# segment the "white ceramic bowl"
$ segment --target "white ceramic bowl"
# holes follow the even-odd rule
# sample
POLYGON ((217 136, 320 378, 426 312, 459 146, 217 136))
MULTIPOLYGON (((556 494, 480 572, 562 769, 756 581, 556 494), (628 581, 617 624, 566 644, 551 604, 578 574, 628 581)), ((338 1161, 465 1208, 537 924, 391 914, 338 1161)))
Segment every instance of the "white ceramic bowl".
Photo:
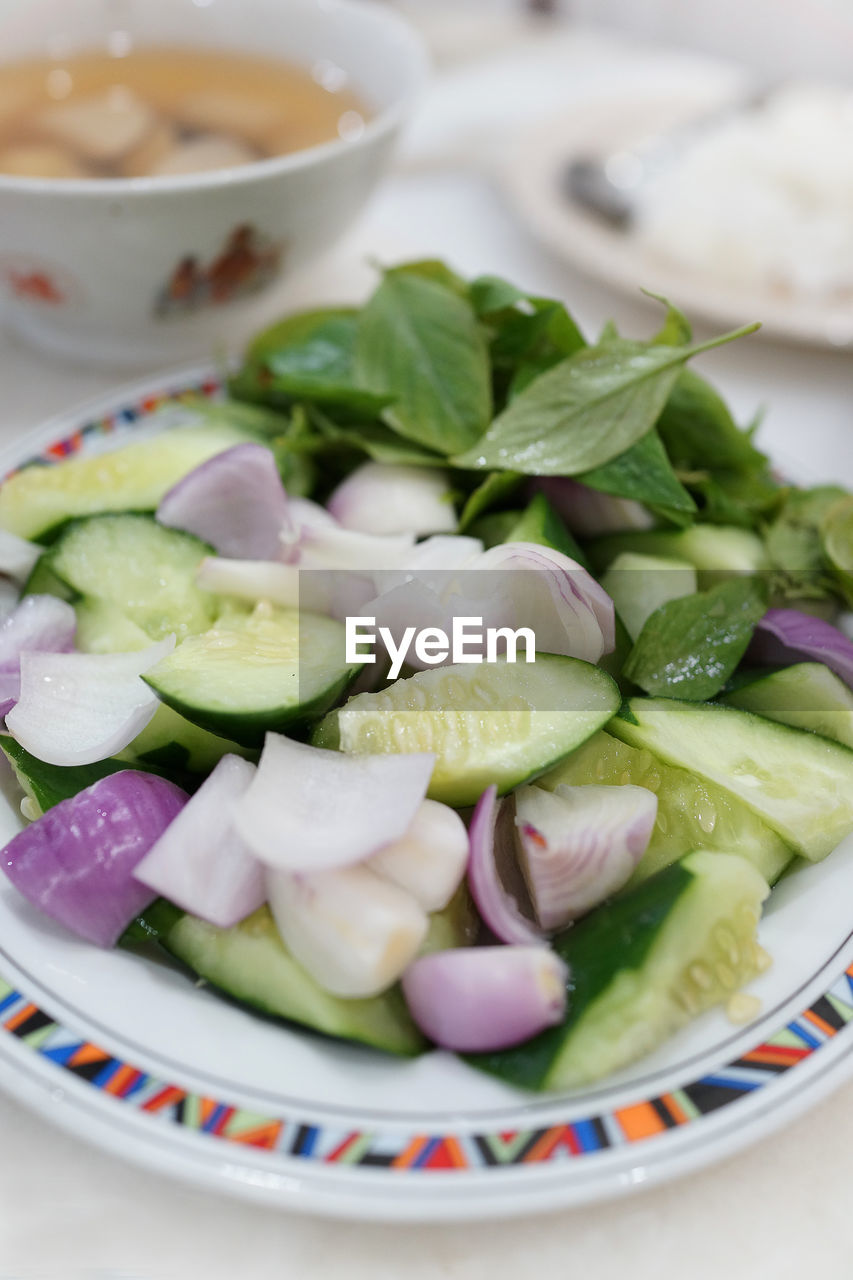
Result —
POLYGON ((265 296, 286 274, 329 246, 355 218, 388 162, 395 136, 426 76, 427 59, 419 37, 391 9, 367 0, 123 0, 26 0, 0 0, 0 77, 4 61, 104 47, 105 43, 216 48, 277 58, 310 67, 325 59, 347 72, 347 82, 373 112, 361 135, 238 168, 170 178, 51 180, 0 176, 0 292, 5 320, 16 332, 52 353, 96 365, 146 366, 211 352, 263 314, 265 296), (202 272, 236 245, 248 247, 258 264, 226 298, 199 297, 191 307, 176 300, 169 288, 181 263, 192 258, 202 272))

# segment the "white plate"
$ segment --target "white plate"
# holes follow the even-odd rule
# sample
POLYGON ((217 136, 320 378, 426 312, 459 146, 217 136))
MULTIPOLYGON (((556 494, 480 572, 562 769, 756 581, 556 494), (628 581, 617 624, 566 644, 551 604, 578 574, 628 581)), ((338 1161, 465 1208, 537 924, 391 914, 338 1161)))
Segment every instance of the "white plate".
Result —
POLYGON ((572 159, 618 151, 659 130, 667 130, 731 99, 740 81, 729 71, 696 67, 689 81, 682 70, 660 78, 653 88, 634 88, 630 94, 580 100, 517 137, 502 166, 503 184, 520 218, 558 256, 593 277, 637 298, 639 286, 671 298, 686 312, 728 328, 759 320, 765 336, 804 344, 837 347, 853 344, 853 303, 850 299, 818 300, 719 280, 699 269, 691 273, 658 257, 628 231, 617 231, 567 198, 560 186, 567 166, 572 159))
MULTIPOLYGON (((782 884, 772 895, 760 934, 776 963, 753 987, 763 1002, 763 1015, 750 1028, 736 1029, 717 1010, 696 1021, 651 1058, 597 1087, 579 1094, 531 1096, 516 1092, 438 1052, 408 1063, 311 1036, 250 1014, 193 985, 184 975, 119 951, 108 954, 74 939, 30 908, 4 880, 0 886, 0 1085, 73 1134, 167 1175, 278 1206, 353 1218, 395 1220, 447 1220, 518 1214, 600 1199, 683 1173, 729 1153, 785 1122, 853 1072, 853 838, 828 860, 782 884)), ((163 398, 193 388, 216 393, 213 371, 197 369, 129 388, 49 424, 0 458, 0 475, 35 453, 54 458, 103 446, 113 434, 137 434, 163 398)), ((18 830, 18 796, 9 775, 1 775, 0 840, 18 830)))

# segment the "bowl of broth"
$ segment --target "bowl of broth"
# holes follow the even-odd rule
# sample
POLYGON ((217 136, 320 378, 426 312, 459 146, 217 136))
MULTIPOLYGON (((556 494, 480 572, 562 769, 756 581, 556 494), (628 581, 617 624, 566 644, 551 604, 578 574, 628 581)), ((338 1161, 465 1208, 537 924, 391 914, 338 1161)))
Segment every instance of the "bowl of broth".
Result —
POLYGON ((426 76, 426 57, 418 35, 389 7, 366 0, 27 0, 0 0, 0 306, 5 324, 51 353, 95 365, 139 367, 219 350, 262 319, 286 277, 330 246, 355 219, 389 161, 396 136, 426 76))

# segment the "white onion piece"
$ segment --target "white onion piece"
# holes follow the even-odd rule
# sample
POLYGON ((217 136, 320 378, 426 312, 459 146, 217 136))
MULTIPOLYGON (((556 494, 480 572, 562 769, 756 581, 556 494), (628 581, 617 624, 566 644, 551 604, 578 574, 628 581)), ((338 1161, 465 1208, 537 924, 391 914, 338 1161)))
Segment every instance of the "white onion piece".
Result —
POLYGON ((499 805, 497 799, 497 787, 492 785, 481 796, 474 811, 469 830, 469 856, 467 872, 468 885, 481 918, 490 931, 502 942, 509 944, 544 946, 544 941, 535 924, 521 913, 517 899, 503 883, 499 872, 497 858, 509 852, 510 867, 515 860, 515 848, 506 849, 507 823, 503 822, 499 833, 496 828, 504 801, 499 805), (496 839, 499 835, 502 846, 501 850, 496 850, 496 839))
POLYGON ((332 993, 349 999, 376 996, 397 981, 419 950, 428 930, 428 915, 412 896, 363 865, 305 875, 274 871, 267 874, 267 890, 270 908, 285 944, 298 961, 321 986, 332 993))
POLYGON ((465 535, 455 535, 437 534, 418 543, 413 549, 406 561, 405 568, 410 571, 443 570, 454 570, 466 566, 484 551, 482 540, 465 535))
POLYGON ((616 787, 595 785, 572 787, 560 783, 553 793, 531 785, 517 790, 515 823, 518 830, 522 867, 537 920, 546 933, 563 928, 622 887, 628 881, 649 843, 657 815, 657 797, 650 790, 630 784, 616 787))
POLYGON ((403 991, 414 1021, 429 1039, 448 1050, 477 1053, 507 1048, 524 1042, 548 1027, 560 1023, 565 1016, 569 970, 556 954, 540 947, 498 946, 461 948, 439 951, 416 959, 402 976, 403 991))
POLYGON ((53 596, 33 595, 24 598, 11 613, 0 622, 0 715, 5 715, 18 698, 20 687, 20 660, 22 652, 68 653, 73 647, 76 628, 76 614, 71 605, 53 596))
POLYGON ((18 584, 10 578, 0 577, 0 618, 4 618, 8 616, 18 603, 20 593, 18 584))
POLYGON ((606 494, 592 488, 575 479, 559 477, 540 477, 534 483, 534 489, 542 492, 569 529, 583 537, 592 537, 609 533, 647 530, 655 526, 655 519, 646 507, 633 500, 606 494))
POLYGON ((573 560, 559 552, 533 543, 514 542, 498 545, 483 553, 469 568, 478 577, 483 576, 481 589, 493 602, 490 614, 492 621, 498 613, 500 626, 529 627, 535 631, 537 650, 575 657, 594 663, 613 648, 615 641, 615 625, 613 604, 590 574, 573 560), (495 578, 495 588, 487 593, 486 571, 500 571, 507 581, 495 578))
POLYGON ((351 756, 299 743, 270 732, 266 737, 257 772, 246 794, 235 804, 235 824, 239 833, 260 860, 274 868, 297 872, 319 872, 359 862, 405 834, 425 796, 435 761, 434 754, 416 754, 351 756))
POLYGON ((21 655, 21 697, 6 718, 7 728, 25 749, 42 761, 61 766, 88 764, 107 758, 124 749, 151 720, 160 702, 140 677, 175 648, 174 634, 144 650, 117 654, 48 653, 26 652, 21 655))
POLYGON ((299 570, 295 565, 265 560, 247 560, 218 557, 204 557, 196 573, 196 586, 215 594, 231 596, 252 602, 266 600, 278 607, 299 607, 299 570))
POLYGON ((333 492, 327 503, 328 510, 343 528, 374 535, 451 533, 458 527, 447 473, 438 469, 368 461, 351 473, 333 492))
POLYGON ((172 902, 213 925, 228 928, 243 920, 266 901, 264 869, 235 831, 232 820, 233 803, 245 793, 255 773, 255 766, 241 757, 226 754, 137 866, 133 874, 136 879, 172 902))
POLYGON ((405 834, 398 840, 386 846, 368 860, 366 865, 413 896, 427 912, 432 913, 446 907, 464 877, 468 855, 468 835, 464 823, 456 811, 446 805, 427 799, 422 802, 405 834))
POLYGON ((10 577, 21 583, 28 577, 43 552, 44 548, 21 538, 6 530, 0 528, 0 574, 10 577))
POLYGON ((280 531, 288 526, 288 502, 272 452, 260 444, 248 443, 234 446, 205 461, 187 474, 164 495, 155 515, 161 524, 189 532, 208 543, 224 556, 246 559, 276 559, 280 553, 280 531))
POLYGON ((297 562, 300 568, 311 569, 381 570, 403 567, 411 553, 415 540, 412 534, 381 536, 356 532, 333 525, 302 526, 299 534, 297 562))

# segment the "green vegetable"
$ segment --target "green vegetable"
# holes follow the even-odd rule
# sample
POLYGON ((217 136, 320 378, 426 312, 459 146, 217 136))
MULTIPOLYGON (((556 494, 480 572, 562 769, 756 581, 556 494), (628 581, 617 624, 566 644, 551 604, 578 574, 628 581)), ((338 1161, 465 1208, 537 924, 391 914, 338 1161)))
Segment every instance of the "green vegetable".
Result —
POLYGON ((485 430, 491 414, 491 393, 488 354, 485 339, 470 304, 447 288, 421 276, 388 273, 359 317, 355 354, 356 373, 360 385, 373 392, 393 397, 393 404, 384 412, 385 421, 403 436, 448 455, 465 449, 485 430))
POLYGON ((458 466, 520 471, 527 474, 573 476, 599 466, 621 455, 654 427, 672 391, 682 365, 694 355, 754 331, 756 325, 690 347, 672 347, 619 340, 581 350, 544 373, 518 395, 495 420, 483 438, 454 460, 458 466))
POLYGON ((648 506, 661 515, 677 524, 690 524, 697 509, 693 499, 678 479, 670 463, 657 432, 652 430, 612 461, 577 476, 585 485, 613 496, 632 499, 648 506))
POLYGON ((848 603, 853 604, 853 496, 846 496, 831 506, 825 515, 822 526, 822 536, 823 548, 832 570, 848 603))
POLYGON ((463 507, 459 521, 458 530, 461 534, 469 532, 472 525, 485 513, 498 506, 515 493, 523 477, 512 472, 497 471, 487 476, 469 495, 463 507))
POLYGON ((514 1085, 530 1089, 565 1089, 586 1085, 645 1056, 698 1013, 723 1001, 762 970, 767 959, 756 943, 755 929, 768 885, 751 865, 733 854, 695 852, 620 897, 596 909, 555 940, 554 947, 570 968, 569 1005, 565 1022, 514 1048, 482 1055, 467 1055, 468 1062, 514 1085))
POLYGON ((624 667, 625 675, 650 694, 699 701, 707 700, 719 692, 743 657, 756 625, 767 610, 767 585, 761 578, 737 577, 720 583, 709 590, 669 601, 658 608, 647 620, 624 667))
POLYGON ((624 551, 616 557, 601 578, 601 584, 613 601, 617 613, 622 620, 632 640, 636 641, 649 617, 664 604, 697 592, 697 575, 695 567, 684 561, 624 551))
POLYGON ((584 567, 588 568, 587 558, 563 522, 542 493, 535 496, 526 509, 507 529, 503 541, 514 542, 519 541, 535 543, 549 547, 575 560, 584 567))
POLYGON ((791 848, 735 795, 683 768, 667 764, 647 749, 630 746, 601 730, 536 784, 550 790, 562 783, 573 786, 592 785, 616 786, 630 784, 653 790, 658 800, 658 816, 651 838, 629 884, 637 884, 681 858, 686 850, 701 848, 725 852, 734 851, 749 861, 771 885, 794 859, 791 848))
POLYGON ((603 568, 611 564, 617 555, 627 552, 678 559, 693 564, 698 571, 700 585, 708 585, 717 581, 722 573, 757 573, 769 567, 762 539, 748 530, 714 525, 697 524, 688 529, 677 531, 643 531, 602 536, 589 544, 590 558, 595 566, 603 568))
POLYGON ((775 672, 755 676, 722 696, 721 701, 783 724, 812 731, 853 748, 853 693, 843 681, 823 664, 806 662, 793 665, 775 672))
POLYGON ((813 862, 824 858, 853 830, 853 751, 808 732, 778 724, 732 707, 636 696, 625 705, 630 719, 622 711, 609 723, 608 730, 632 746, 648 749, 669 764, 687 769, 739 798, 797 852, 813 862))

